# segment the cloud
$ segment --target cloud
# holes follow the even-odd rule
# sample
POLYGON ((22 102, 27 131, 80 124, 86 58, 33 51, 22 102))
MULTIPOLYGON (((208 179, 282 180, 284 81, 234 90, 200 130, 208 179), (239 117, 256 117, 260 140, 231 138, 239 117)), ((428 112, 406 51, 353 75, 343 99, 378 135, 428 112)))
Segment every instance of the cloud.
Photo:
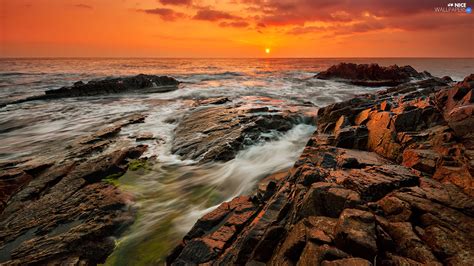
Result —
POLYGON ((159 0, 160 3, 166 5, 190 5, 192 4, 192 0, 159 0))
POLYGON ((168 21, 173 21, 179 18, 181 18, 185 17, 185 14, 183 13, 177 12, 172 9, 166 8, 156 8, 152 9, 146 9, 138 10, 139 12, 143 12, 147 14, 160 16, 159 17, 163 20, 168 21))
POLYGON ((75 4, 74 7, 84 9, 93 9, 93 7, 89 5, 85 4, 75 4))
POLYGON ((446 6, 447 0, 361 0, 283 0, 240 0, 240 3, 247 5, 247 9, 256 12, 259 10, 262 15, 260 22, 264 23, 271 26, 294 25, 303 25, 308 22, 322 21, 325 22, 343 22, 356 21, 361 18, 364 14, 368 13, 378 17, 404 17, 428 12, 433 13, 434 7, 442 6, 446 6))
POLYGON ((229 13, 221 11, 209 9, 210 8, 204 8, 199 10, 193 18, 194 19, 198 20, 215 21, 227 19, 240 19, 239 17, 232 15, 229 13))
POLYGON ((226 21, 219 23, 219 26, 224 27, 231 27, 240 28, 244 28, 249 26, 249 23, 244 21, 241 21, 225 22, 226 21))

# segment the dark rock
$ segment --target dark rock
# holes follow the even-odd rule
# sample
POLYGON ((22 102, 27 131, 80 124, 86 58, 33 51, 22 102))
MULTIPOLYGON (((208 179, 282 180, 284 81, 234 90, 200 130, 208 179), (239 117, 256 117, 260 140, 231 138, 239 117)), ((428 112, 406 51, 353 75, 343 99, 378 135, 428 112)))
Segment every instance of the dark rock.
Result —
POLYGON ((299 214, 301 217, 318 216, 322 215, 337 218, 342 211, 346 208, 356 207, 361 201, 358 193, 344 188, 332 183, 324 183, 320 182, 312 185, 311 189, 307 192, 305 197, 302 202, 301 208, 299 214))
POLYGON ((171 77, 140 74, 132 77, 113 78, 95 81, 95 80, 85 83, 81 81, 75 82, 72 86, 49 90, 45 91, 43 95, 39 95, 4 103, 0 103, 0 108, 1 108, 9 104, 16 104, 38 100, 47 100, 72 97, 95 96, 130 92, 151 93, 156 93, 172 91, 178 89, 179 82, 175 79, 171 77))
POLYGON ((181 121, 175 131, 176 135, 173 141, 172 152, 182 156, 187 159, 197 159, 202 162, 217 161, 226 161, 234 158, 235 154, 246 145, 255 143, 261 140, 262 133, 267 133, 273 130, 283 132, 292 128, 296 123, 312 119, 309 117, 305 117, 300 113, 295 113, 284 109, 276 112, 254 107, 250 107, 239 105, 233 106, 216 106, 199 108, 193 111, 181 121))
POLYGON ((309 242, 304 249, 297 264, 298 266, 302 266, 321 265, 323 261, 328 261, 344 259, 351 256, 335 247, 327 245, 322 245, 320 246, 313 243, 309 242))
POLYGON ((16 265, 35 264, 42 265, 51 263, 55 264, 66 261, 88 264, 103 263, 108 255, 113 251, 115 244, 111 237, 117 235, 133 222, 134 216, 133 211, 126 206, 130 201, 130 196, 120 191, 115 187, 105 182, 99 182, 110 174, 122 173, 127 166, 128 160, 144 152, 146 147, 141 146, 126 148, 100 156, 95 159, 85 159, 81 162, 68 161, 50 167, 40 172, 32 171, 36 174, 33 180, 24 185, 23 189, 11 198, 0 217, 0 246, 2 250, 0 258, 1 263, 16 265))
POLYGON ((158 76, 141 74, 136 76, 131 77, 107 79, 96 81, 91 81, 86 84, 77 82, 71 87, 63 87, 59 89, 45 91, 46 96, 43 98, 47 99, 69 97, 89 96, 119 93, 127 92, 136 90, 140 90, 142 92, 164 92, 177 89, 179 82, 173 78, 164 76, 158 76))
POLYGON ((372 266, 372 263, 364 259, 358 258, 348 258, 346 259, 342 259, 330 261, 322 261, 321 266, 372 266))
POLYGON ((359 257, 365 258, 372 261, 377 253, 375 217, 372 213, 354 209, 345 209, 341 214, 335 229, 336 241, 337 246, 343 250, 359 257))
POLYGON ((328 69, 317 74, 315 77, 319 79, 333 79, 345 81, 355 85, 368 86, 374 87, 381 86, 395 86, 409 81, 413 78, 419 79, 432 76, 428 73, 420 73, 418 72, 410 66, 406 66, 400 67, 396 65, 386 67, 382 67, 376 64, 363 64, 341 63, 340 64, 332 66, 328 69))

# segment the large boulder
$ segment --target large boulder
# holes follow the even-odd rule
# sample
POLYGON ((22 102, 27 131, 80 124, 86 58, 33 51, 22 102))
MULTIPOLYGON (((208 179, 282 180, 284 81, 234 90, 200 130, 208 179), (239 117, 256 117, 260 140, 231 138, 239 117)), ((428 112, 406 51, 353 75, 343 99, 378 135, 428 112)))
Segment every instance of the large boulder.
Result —
POLYGON ((327 79, 343 81, 356 85, 377 87, 378 86, 394 86, 408 82, 412 79, 420 79, 430 77, 432 76, 427 72, 420 73, 410 66, 404 66, 400 67, 396 65, 386 67, 380 66, 377 64, 365 64, 343 63, 332 66, 328 69, 317 74, 315 77, 319 79, 327 79))
POLYGON ((172 152, 181 156, 186 159, 193 159, 201 162, 218 161, 226 161, 234 158, 237 152, 242 149, 245 145, 251 145, 261 140, 265 140, 272 137, 263 133, 278 132, 283 132, 287 131, 297 124, 302 122, 311 123, 315 120, 312 113, 305 114, 303 107, 291 106, 277 106, 271 107, 254 105, 238 104, 207 106, 199 107, 187 114, 179 123, 175 131, 175 137, 172 144, 172 152))

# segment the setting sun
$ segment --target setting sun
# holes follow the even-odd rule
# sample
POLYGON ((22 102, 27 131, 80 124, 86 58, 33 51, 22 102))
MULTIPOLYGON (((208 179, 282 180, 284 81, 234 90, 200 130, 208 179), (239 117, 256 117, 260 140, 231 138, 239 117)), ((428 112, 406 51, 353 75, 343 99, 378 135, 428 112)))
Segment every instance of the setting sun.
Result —
POLYGON ((270 48, 266 48, 265 51, 266 54, 269 54, 270 52, 270 48))

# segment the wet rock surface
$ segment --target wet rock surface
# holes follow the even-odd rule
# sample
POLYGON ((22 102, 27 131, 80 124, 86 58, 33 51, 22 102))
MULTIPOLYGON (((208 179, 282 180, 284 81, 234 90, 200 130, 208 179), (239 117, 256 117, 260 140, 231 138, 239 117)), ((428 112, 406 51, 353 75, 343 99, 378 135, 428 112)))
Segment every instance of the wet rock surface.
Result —
POLYGON ((13 104, 37 100, 48 100, 52 99, 72 97, 93 96, 124 93, 128 92, 153 93, 166 92, 178 89, 179 82, 174 78, 166 76, 161 76, 140 74, 136 76, 115 78, 100 80, 93 80, 86 83, 79 81, 68 87, 64 87, 57 89, 49 90, 45 91, 44 95, 33 96, 25 99, 21 99, 13 102, 0 104, 0 108, 8 104, 13 104))
POLYGON ((126 172, 129 162, 140 157, 148 147, 143 145, 119 144, 115 137, 122 127, 143 121, 146 117, 140 113, 125 118, 108 127, 104 128, 89 136, 78 140, 76 144, 70 147, 68 153, 52 161, 44 160, 40 157, 30 160, 3 163, 0 168, 0 265, 92 265, 103 262, 115 247, 114 236, 118 236, 124 229, 134 221, 135 211, 130 207, 131 197, 108 182, 108 178, 116 178, 126 172))
POLYGON ((223 204, 200 219, 168 258, 168 263, 174 265, 188 265, 202 263, 209 265, 466 265, 474 264, 474 215, 472 127, 470 112, 474 82, 471 76, 452 86, 447 79, 430 78, 422 81, 404 84, 384 90, 372 95, 362 95, 348 101, 331 105, 318 111, 318 128, 298 160, 288 172, 260 186, 256 195, 249 197, 240 197, 223 204), (228 222, 237 215, 239 223, 228 222), (463 110, 459 117, 455 110, 463 110))
POLYGON ((341 63, 331 67, 325 71, 318 73, 315 77, 319 79, 329 79, 347 82, 355 85, 375 87, 382 86, 394 86, 408 82, 412 79, 422 79, 431 77, 431 74, 427 72, 420 73, 410 66, 404 66, 400 67, 396 65, 385 67, 380 66, 377 64, 363 64, 341 63))
POLYGON ((188 114, 179 122, 175 132, 175 137, 172 144, 172 152, 180 155, 185 159, 197 160, 201 162, 220 161, 226 161, 234 158, 237 152, 247 145, 251 145, 261 140, 266 140, 272 137, 267 133, 276 132, 286 132, 296 124, 305 122, 314 123, 315 108, 310 106, 285 106, 280 102, 270 98, 258 97, 254 99, 248 99, 244 102, 224 104, 228 102, 228 98, 221 98, 197 102, 201 105, 188 114))

